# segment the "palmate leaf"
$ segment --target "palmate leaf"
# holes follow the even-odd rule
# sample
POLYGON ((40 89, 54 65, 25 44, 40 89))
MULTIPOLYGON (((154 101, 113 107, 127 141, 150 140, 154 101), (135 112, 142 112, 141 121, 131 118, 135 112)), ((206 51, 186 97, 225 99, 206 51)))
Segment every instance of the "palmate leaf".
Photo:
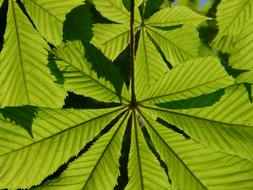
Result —
POLYGON ((102 188, 106 190, 111 190, 115 186, 117 182, 117 178, 119 174, 119 161, 120 151, 124 134, 129 116, 129 112, 127 112, 110 130, 97 141, 94 144, 89 150, 77 159, 70 164, 69 166, 58 179, 50 181, 44 185, 35 189, 39 189, 66 190, 64 189, 79 190, 81 189, 86 190, 90 190, 91 189, 98 190, 102 188))
POLYGON ((26 16, 22 12, 15 0, 9 0, 6 31, 4 37, 4 47, 0 55, 0 83, 1 87, 0 92, 0 107, 9 106, 14 106, 31 105, 49 107, 60 107, 63 105, 66 94, 62 88, 53 82, 55 79, 50 75, 50 71, 47 65, 48 45, 40 35, 33 27, 26 16))
MULTIPOLYGON (((253 108, 245 87, 234 85, 234 79, 228 75, 217 57, 198 58, 200 41, 196 27, 207 18, 191 11, 185 7, 162 8, 152 15, 162 2, 148 3, 153 9, 146 9, 149 13, 139 16, 146 7, 138 7, 143 1, 137 0, 135 9, 136 55, 136 63, 131 64, 129 72, 135 74, 134 78, 125 76, 126 84, 120 73, 112 62, 129 45, 130 15, 130 0, 90 0, 86 3, 77 0, 64 2, 57 0, 33 0, 9 1, 14 8, 20 10, 17 19, 30 21, 25 15, 26 11, 34 24, 24 28, 38 35, 42 41, 40 52, 45 52, 44 60, 36 54, 37 41, 30 34, 24 42, 33 47, 21 51, 28 51, 31 57, 35 57, 43 63, 49 62, 49 66, 60 84, 66 89, 85 99, 95 98, 96 107, 111 105, 120 105, 114 108, 77 110, 71 109, 54 109, 29 106, 17 107, 8 107, 0 110, 0 173, 0 189, 25 189, 23 188, 60 190, 101 189, 173 189, 192 190, 253 189, 253 158, 252 154, 253 148, 253 108), (109 23, 95 24, 93 28, 94 35, 92 42, 99 50, 89 43, 89 38, 92 34, 89 28, 91 21, 90 13, 98 14, 89 3, 94 3, 95 7, 102 15, 93 15, 98 20, 103 16, 110 20, 109 23), (48 46, 41 36, 55 47, 48 56, 48 46), (136 93, 130 95, 133 83, 136 93), (166 63, 173 68, 168 71, 166 63), (45 26, 54 28, 44 29, 45 26), (201 100, 207 101, 202 105, 201 100)), ((252 57, 239 51, 251 51, 251 27, 245 29, 241 39, 238 35, 231 43, 236 42, 234 51, 229 63, 235 68, 251 69, 247 61, 252 57), (241 58, 243 64, 237 67, 241 58)), ((63 107, 69 107, 72 100, 71 93, 63 107)), ((14 36, 15 32, 11 33, 7 23, 6 36, 10 35, 14 36)), ((115 63, 130 61, 121 56, 115 63)), ((9 73, 5 73, 0 82, 5 81, 9 73)), ((7 53, 0 55, 6 55, 13 50, 9 47, 7 53)), ((246 11, 245 17, 252 14, 246 11)), ((4 48, 8 47, 7 39, 4 48)), ((53 96, 50 101, 56 102, 53 96)), ((37 74, 33 69, 30 73, 37 74)), ((12 74, 8 79, 13 79, 12 74)), ((14 17, 8 16, 9 20, 14 17)), ((62 94, 58 91, 56 95, 62 94)), ((42 89, 45 94, 46 89, 42 89)))
POLYGON ((136 55, 136 59, 135 70, 136 68, 135 77, 135 81, 136 95, 137 99, 145 94, 150 87, 163 75, 168 68, 162 57, 150 39, 145 31, 146 30, 142 28, 139 40, 138 47, 136 55))
POLYGON ((212 43, 213 48, 219 49, 220 50, 224 52, 230 52, 236 39, 236 38, 239 34, 248 21, 253 19, 253 1, 249 0, 222 0, 219 6, 218 5, 217 18, 219 28, 219 32, 217 36, 215 38, 212 43))
POLYGON ((116 108, 91 110, 76 110, 44 109, 40 109, 36 118, 33 123, 32 129, 33 139, 21 128, 1 118, 0 133, 0 188, 8 188, 12 189, 23 188, 29 188, 34 185, 38 185, 46 177, 51 174, 62 164, 68 161, 69 157, 76 155, 83 148, 85 144, 92 140, 101 130, 123 111, 123 107, 116 108))
POLYGON ((131 146, 128 165, 129 181, 127 187, 126 185, 126 190, 139 189, 137 190, 152 189, 163 189, 170 190, 171 186, 169 183, 168 178, 165 172, 161 167, 158 161, 149 148, 146 143, 144 137, 142 133, 141 128, 142 127, 138 121, 136 113, 133 113, 132 117, 131 146))
MULTIPOLYGON (((190 13, 190 18, 197 20, 189 20, 189 17, 182 15, 176 16, 175 20, 169 20, 168 17, 161 17, 160 12, 165 12, 170 15, 175 15, 179 10, 176 8, 165 8, 158 12, 158 16, 151 17, 150 19, 146 20, 144 17, 142 21, 139 17, 139 10, 136 11, 135 28, 136 33, 141 29, 151 35, 155 42, 160 47, 164 54, 167 60, 173 65, 199 55, 199 49, 200 43, 197 32, 195 28, 198 24, 207 19, 206 17, 198 15, 197 13, 191 12, 185 7, 181 7, 181 11, 184 10, 188 10, 190 13), (183 25, 183 27, 175 30, 171 30, 167 31, 162 28, 157 29, 157 26, 162 27, 170 27, 177 25, 183 25), (161 24, 153 23, 157 21, 161 24)), ((92 41, 93 44, 97 47, 111 60, 115 60, 118 55, 126 48, 130 40, 129 15, 127 20, 121 20, 120 22, 112 19, 112 14, 120 14, 120 11, 113 10, 111 5, 109 6, 112 2, 106 1, 106 4, 100 0, 96 0, 94 3, 96 7, 101 13, 104 16, 110 20, 121 23, 122 24, 95 24, 93 28, 94 35, 92 41), (106 7, 101 8, 102 4, 106 7)), ((125 5, 119 0, 115 5, 119 4, 118 8, 125 5)), ((114 18, 120 18, 120 16, 116 17, 114 18)))
MULTIPOLYGON (((23 3, 29 15, 32 19, 35 25, 41 33, 47 40, 49 42, 55 45, 59 45, 62 41, 63 33, 63 26, 66 18, 66 14, 70 12, 72 9, 76 7, 84 4, 82 0, 63 0, 65 1, 59 0, 22 0, 23 3)), ((89 19, 87 19, 83 22, 87 22, 87 26, 90 23, 89 19)), ((79 31, 72 30, 73 33, 78 33, 79 31)), ((88 10, 86 10, 86 14, 89 14, 88 10)))
POLYGON ((190 139, 185 139, 185 137, 158 123, 153 120, 153 116, 147 111, 145 110, 144 118, 143 120, 158 152, 161 156, 161 157, 169 168, 169 174, 172 181, 172 189, 193 190, 205 190, 209 189, 216 190, 227 189, 225 190, 234 189, 251 189, 253 186, 252 176, 253 172, 253 166, 252 162, 242 158, 228 154, 223 154, 225 153, 215 151, 210 148, 190 139))
MULTIPOLYGON (((63 74, 64 78, 64 86, 67 90, 72 91, 78 94, 91 97, 100 101, 111 102, 117 102, 121 101, 121 98, 127 101, 129 97, 119 97, 119 96, 116 90, 108 80, 107 82, 104 78, 99 78, 95 72, 91 69, 91 65, 84 56, 85 54, 85 49, 80 41, 73 41, 62 45, 62 46, 57 48, 57 50, 53 53, 55 57, 57 65, 59 69, 63 74)), ((122 87, 125 88, 127 87, 122 87)))
POLYGON ((176 66, 172 70, 168 71, 144 94, 138 99, 143 103, 158 103, 172 101, 194 97, 204 94, 210 93, 233 84, 234 80, 233 78, 229 76, 219 62, 218 58, 209 57, 205 58, 200 58, 191 60, 176 66))
MULTIPOLYGON (((226 90, 225 94, 219 102, 209 107, 189 109, 173 109, 151 108, 145 108, 145 110, 149 109, 153 110, 152 112, 157 116, 176 126, 191 136, 191 138, 199 142, 205 146, 212 148, 218 151, 238 156, 253 161, 252 150, 253 152, 253 124, 252 117, 253 109, 252 105, 249 101, 246 89, 242 86, 232 86, 226 90)), ((162 106, 166 108, 166 104, 162 106)))
POLYGON ((158 27, 166 26, 170 26, 184 24, 190 24, 196 26, 197 26, 204 21, 208 19, 207 18, 194 12, 190 9, 188 7, 180 6, 176 6, 171 8, 169 7, 165 8, 158 11, 154 14, 146 21, 146 25, 155 26, 160 26, 158 27))

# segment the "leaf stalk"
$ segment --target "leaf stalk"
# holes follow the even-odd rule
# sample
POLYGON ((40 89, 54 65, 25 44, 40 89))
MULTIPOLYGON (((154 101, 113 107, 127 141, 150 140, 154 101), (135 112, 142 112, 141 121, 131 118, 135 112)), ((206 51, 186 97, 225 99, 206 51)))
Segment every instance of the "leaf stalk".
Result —
POLYGON ((135 70, 134 66, 136 58, 135 57, 135 50, 136 46, 135 41, 135 29, 134 25, 135 11, 135 0, 131 0, 131 5, 130 10, 131 14, 130 15, 130 70, 131 74, 130 78, 131 84, 131 100, 130 107, 134 108, 135 106, 136 108, 136 104, 135 87, 135 70))

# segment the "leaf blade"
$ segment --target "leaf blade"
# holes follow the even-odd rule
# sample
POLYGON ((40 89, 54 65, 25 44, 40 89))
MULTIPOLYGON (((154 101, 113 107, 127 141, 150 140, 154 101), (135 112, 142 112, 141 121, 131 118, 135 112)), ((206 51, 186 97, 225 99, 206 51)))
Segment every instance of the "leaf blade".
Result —
POLYGON ((96 110, 75 110, 41 109, 38 113, 37 117, 34 121, 33 126, 33 139, 21 128, 18 127, 12 123, 6 121, 1 118, 1 137, 0 144, 1 148, 0 153, 0 165, 1 169, 0 174, 1 179, 0 184, 0 188, 10 188, 14 189, 19 188, 29 188, 34 185, 38 185, 46 177, 54 172, 59 166, 67 161, 70 157, 75 155, 82 149, 84 145, 90 141, 108 124, 122 111, 122 107, 120 108, 116 108, 96 110), (13 163, 15 163, 15 168, 11 168, 13 163))
POLYGON ((54 82, 54 78, 50 75, 50 71, 47 65, 47 51, 49 48, 47 44, 22 12, 15 1, 9 1, 7 20, 7 27, 6 29, 4 47, 0 55, 0 67, 1 73, 0 80, 2 89, 0 91, 1 107, 8 106, 15 106, 30 105, 46 107, 60 107, 64 104, 64 100, 66 93, 61 87, 54 82))
MULTIPOLYGON (((23 3, 25 7, 32 19, 38 29, 45 38, 51 43, 55 45, 59 45, 62 41, 63 33, 63 28, 66 14, 68 13, 74 8, 81 5, 84 5, 84 2, 81 0, 67 0, 63 1, 59 0, 50 1, 44 0, 22 0, 23 3)), ((87 22, 90 19, 86 19, 87 22)), ((77 32, 79 31, 75 31, 73 32, 77 32)), ((88 11, 87 9, 86 12, 88 11)))
POLYGON ((68 169, 64 171, 62 175, 57 179, 50 181, 44 185, 39 187, 38 189, 54 189, 58 190, 65 189, 71 189, 75 190, 84 189, 99 189, 102 187, 107 190, 113 189, 116 184, 119 173, 119 160, 121 146, 124 133, 127 123, 129 114, 127 112, 117 123, 110 131, 101 137, 87 152, 82 155, 76 160, 71 163, 68 169), (98 183, 94 183, 94 181, 101 181, 98 183), (109 172, 105 176, 104 172, 109 172))
POLYGON ((149 101, 152 103, 158 103, 172 101, 198 96, 204 94, 213 92, 221 88, 224 88, 232 84, 233 84, 234 80, 227 74, 225 70, 220 64, 218 58, 209 57, 207 58, 201 58, 190 60, 175 67, 171 70, 167 72, 151 87, 149 91, 146 95, 142 97, 142 102, 149 101))
MULTIPOLYGON (((100 101, 115 102, 119 102, 121 101, 118 94, 116 90, 111 83, 103 78, 99 78, 95 72, 91 69, 91 65, 84 56, 86 51, 81 42, 79 41, 72 41, 74 42, 69 42, 59 47, 54 53, 56 59, 56 63, 59 69, 63 73, 64 79, 64 88, 68 90, 72 91, 78 94, 91 97, 96 99, 100 101)), ((127 102, 127 97, 126 100, 127 102)))
POLYGON ((138 122, 137 115, 133 113, 132 118, 132 123, 131 142, 130 153, 128 167, 129 177, 129 181, 126 187, 126 190, 137 189, 143 190, 146 189, 171 189, 171 185, 169 182, 165 172, 161 167, 158 161, 149 148, 146 143, 144 137, 142 133, 140 124, 138 122), (148 157, 148 163, 146 160, 148 157))
POLYGON ((204 189, 202 190, 211 189, 247 189, 252 187, 252 181, 253 163, 247 160, 233 155, 218 152, 195 141, 190 139, 186 139, 181 135, 162 125, 154 121, 154 117, 145 111, 144 115, 147 119, 145 123, 148 131, 158 152, 169 168, 170 168, 169 173, 171 177, 173 189, 188 189, 197 190, 204 189))

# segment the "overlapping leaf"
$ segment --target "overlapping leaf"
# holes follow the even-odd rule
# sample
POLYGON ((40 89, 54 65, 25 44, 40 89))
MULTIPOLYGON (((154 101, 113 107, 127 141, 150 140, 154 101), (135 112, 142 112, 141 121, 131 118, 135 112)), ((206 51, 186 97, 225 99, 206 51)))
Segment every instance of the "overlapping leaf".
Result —
POLYGON ((50 181, 37 189, 41 189, 64 190, 64 189, 79 190, 81 189, 86 190, 94 189, 98 190, 102 188, 106 190, 113 189, 117 182, 117 178, 119 174, 119 159, 123 136, 125 131, 129 115, 129 113, 127 113, 110 130, 97 141, 94 144, 89 150, 77 159, 70 164, 70 165, 58 179, 50 181))
POLYGON ((232 67, 239 70, 242 70, 249 71, 242 74, 238 77, 238 81, 242 82, 246 82, 253 83, 253 56, 251 52, 253 51, 253 29, 252 24, 250 24, 245 27, 244 27, 242 31, 235 42, 234 48, 231 52, 231 56, 229 62, 232 67))
MULTIPOLYGON (((196 13, 185 7, 163 8, 146 20, 145 12, 141 19, 138 6, 144 1, 136 0, 135 15, 135 30, 140 33, 136 56, 135 73, 135 86, 137 102, 130 102, 129 93, 122 77, 113 73, 119 71, 94 47, 83 40, 87 36, 80 33, 81 27, 91 25, 89 7, 85 6, 87 19, 77 21, 69 30, 78 33, 76 37, 66 38, 66 18, 70 22, 74 12, 84 6, 83 1, 35 0, 22 0, 28 13, 35 25, 47 41, 57 45, 63 40, 71 40, 56 47, 50 55, 50 65, 66 90, 104 102, 117 102, 126 105, 113 108, 80 110, 39 108, 26 112, 27 107, 19 109, 9 108, 0 111, 3 115, 0 119, 0 189, 11 189, 28 188, 37 185, 34 189, 70 190, 91 189, 101 189, 111 190, 116 186, 123 189, 120 182, 124 177, 128 183, 123 184, 125 189, 176 189, 191 190, 252 189, 253 161, 253 108, 246 90, 243 86, 232 86, 225 90, 225 95, 214 104, 197 105, 198 108, 178 109, 176 103, 173 109, 169 106, 177 101, 188 101, 201 95, 212 93, 222 88, 226 88, 234 83, 234 79, 229 76, 217 58, 212 57, 198 58, 200 41, 196 27, 207 18, 196 13), (60 175, 59 168, 67 162, 68 166, 60 175), (170 71, 167 67, 166 61, 174 67, 170 71), (60 176, 47 177, 56 171, 60 176), (20 111, 17 115, 13 110, 20 111), (125 142, 129 138, 131 142, 125 142), (39 185, 46 178, 48 179, 39 185), (29 134, 23 128, 27 129, 29 134)), ((35 93, 39 99, 32 98, 32 102, 25 100, 23 93, 19 99, 19 105, 28 104, 44 106, 63 104, 64 91, 55 85, 47 67, 47 44, 22 12, 15 0, 9 0, 9 7, 4 49, 0 56, 1 83, 5 84, 1 90, 1 99, 10 101, 0 104, 7 105, 17 105, 12 103, 18 95, 13 89, 17 83, 19 91, 24 83, 26 89, 32 83, 34 88, 30 93, 35 93), (43 96, 51 89, 56 93, 51 96, 43 96), (42 70, 50 80, 39 74, 42 70), (13 55, 19 58, 16 65, 13 55), (8 94, 4 93, 8 89, 8 94)), ((252 19, 251 1, 223 0, 219 8, 218 19, 220 31, 214 43, 216 47, 230 51, 231 44, 236 43, 230 59, 230 63, 235 69, 251 70, 237 78, 240 82, 251 82, 251 74, 252 26, 242 29, 248 19, 252 19), (240 11, 233 8, 239 7, 240 11)), ((102 51, 110 60, 114 60, 128 46, 130 39, 130 23, 129 0, 92 0, 100 14, 113 22, 104 24, 94 24, 92 43, 102 51)), ((87 32, 88 27, 83 29, 87 32)))
POLYGON ((176 66, 171 70, 167 72, 151 87, 147 93, 143 94, 140 99, 142 103, 146 101, 154 103, 166 102, 171 101, 183 99, 198 96, 202 94, 207 94, 228 86, 233 84, 233 78, 229 76, 219 62, 217 58, 210 57, 206 58, 200 58, 193 60, 191 60, 176 66))
MULTIPOLYGON (((247 91, 242 85, 238 87, 231 87, 226 90, 226 93, 219 102, 209 107, 189 109, 172 109, 153 108, 153 111, 156 115, 183 130, 195 140, 206 146, 214 149, 218 151, 225 152, 229 154, 236 155, 249 160, 253 162, 253 158, 251 153, 253 150, 253 124, 252 117, 253 109, 252 105, 249 101, 247 91)), ((166 105, 162 106, 166 108, 166 105)))
MULTIPOLYGON (((197 56, 198 54, 200 44, 197 31, 193 28, 208 18, 197 14, 184 7, 178 8, 165 8, 146 21, 144 17, 142 22, 139 17, 139 12, 136 10, 135 28, 136 32, 140 30, 147 32, 153 37, 158 46, 160 46, 167 60, 171 62, 174 65, 178 63, 197 56), (177 30, 165 31, 162 28, 158 29, 155 27, 168 27, 178 25, 189 25, 177 30), (183 10, 187 10, 187 13, 190 13, 190 20, 186 13, 177 15, 178 11, 183 13, 183 10), (163 17, 165 13, 169 16, 163 17)), ((129 16, 123 19, 123 17, 127 13, 123 14, 121 10, 125 10, 121 0, 114 4, 114 6, 110 5, 114 2, 108 1, 104 4, 101 0, 96 0, 94 3, 96 7, 104 17, 122 24, 96 24, 93 29, 94 35, 92 43, 102 51, 109 59, 114 60, 127 46, 130 40, 129 16), (117 11, 112 8, 117 6, 117 11), (117 31, 112 29, 119 29, 117 31), (114 16, 115 13, 118 17, 114 16)))
POLYGON ((168 68, 162 57, 158 51, 157 52, 156 48, 149 38, 144 28, 143 30, 142 28, 138 46, 136 57, 136 61, 135 68, 136 69, 135 76, 135 83, 136 93, 137 99, 147 92, 150 88, 165 72, 168 68))
POLYGON ((0 107, 9 106, 13 106, 32 105, 46 107, 60 107, 63 105, 66 94, 64 90, 54 82, 55 79, 50 75, 50 71, 47 65, 48 45, 35 29, 21 10, 16 2, 12 0, 9 0, 6 31, 4 37, 4 47, 0 55, 0 83, 1 87, 0 92, 0 107))
POLYGON ((147 120, 144 119, 144 122, 157 150, 169 168, 169 172, 172 182, 172 189, 179 189, 204 190, 211 189, 215 190, 226 189, 251 189, 253 186, 252 178, 253 170, 253 164, 246 159, 216 151, 208 147, 198 143, 190 139, 186 139, 181 135, 162 125, 154 121, 148 112, 144 116, 147 120))
POLYGON ((219 49, 224 52, 230 52, 232 49, 234 41, 235 43, 236 38, 239 34, 248 21, 253 19, 253 1, 249 0, 222 0, 219 6, 218 5, 217 18, 219 28, 219 32, 215 39, 213 40, 212 44, 213 48, 215 48, 219 49))
POLYGON ((122 1, 123 0, 92 0, 97 10, 105 17, 111 20, 112 21, 119 23, 129 23, 130 14, 128 10, 125 7, 122 1))
POLYGON ((96 33, 91 42, 101 50, 107 58, 113 60, 126 48, 130 41, 130 32, 129 25, 123 24, 95 24, 93 28, 93 32, 96 33))
POLYGON ((170 26, 184 24, 190 24, 196 26, 197 26, 204 21, 208 19, 207 18, 194 12, 190 9, 188 7, 180 6, 176 6, 171 8, 169 7, 165 8, 158 11, 149 18, 146 22, 147 25, 163 27, 164 26, 170 26))
POLYGON ((141 127, 145 127, 139 124, 136 114, 133 114, 132 119, 131 147, 130 151, 128 167, 129 177, 129 181, 126 187, 127 190, 138 189, 138 190, 151 189, 163 189, 170 190, 171 186, 169 183, 168 178, 165 172, 156 158, 147 145, 141 130, 141 127))
POLYGON ((23 188, 29 188, 34 185, 38 185, 43 179, 54 172, 59 166, 67 161, 70 157, 75 155, 82 149, 84 145, 90 141, 108 124, 122 111, 122 108, 112 108, 114 109, 88 110, 71 110, 43 109, 39 110, 37 117, 33 123, 32 129, 33 135, 33 139, 21 128, 1 118, 0 135, 0 188, 8 188, 12 189, 23 188))
MULTIPOLYGON (((59 69, 63 74, 64 78, 64 88, 70 91, 86 96, 92 97, 98 100, 108 102, 119 102, 120 98, 116 90, 111 83, 103 78, 99 78, 95 72, 91 69, 91 65, 84 56, 85 54, 85 49, 80 41, 73 41, 75 42, 70 42, 57 48, 57 49, 54 53, 55 58, 59 69)), ((126 97, 121 97, 124 98, 126 97)))
POLYGON ((193 58, 198 56, 199 51, 200 43, 197 31, 191 26, 190 27, 189 25, 184 27, 170 31, 165 31, 154 28, 149 27, 147 31, 152 37, 159 47, 160 47, 166 58, 173 66, 177 64, 193 58))
MULTIPOLYGON (((26 9, 33 21, 35 25, 41 33, 47 40, 49 42, 55 45, 59 45, 62 41, 63 33, 63 29, 64 23, 66 19, 66 14, 76 7, 83 5, 84 0, 63 0, 65 1, 59 0, 22 0, 23 3, 26 9)), ((72 30, 73 33, 78 33, 79 31, 72 30)), ((83 21, 90 22, 88 18, 83 21)), ((88 10, 86 10, 86 14, 90 14, 88 12, 88 10)))

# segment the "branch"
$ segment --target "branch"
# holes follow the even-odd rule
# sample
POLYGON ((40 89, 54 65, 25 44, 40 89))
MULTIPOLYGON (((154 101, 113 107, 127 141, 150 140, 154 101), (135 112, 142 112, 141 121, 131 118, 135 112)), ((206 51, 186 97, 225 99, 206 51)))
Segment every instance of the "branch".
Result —
POLYGON ((131 79, 130 77, 131 83, 131 106, 134 107, 135 107, 136 103, 135 88, 135 79, 134 81, 135 71, 134 67, 135 61, 135 35, 134 20, 135 14, 134 16, 135 10, 135 0, 131 0, 131 7, 130 26, 130 63, 131 79))

